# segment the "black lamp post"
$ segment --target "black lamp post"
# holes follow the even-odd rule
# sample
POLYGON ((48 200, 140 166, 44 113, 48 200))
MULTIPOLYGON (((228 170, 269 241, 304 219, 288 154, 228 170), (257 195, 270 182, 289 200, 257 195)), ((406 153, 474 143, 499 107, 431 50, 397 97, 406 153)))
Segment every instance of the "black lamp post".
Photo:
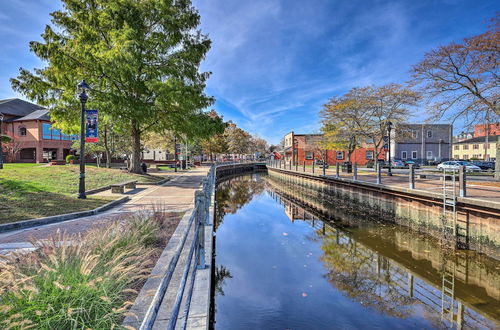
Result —
POLYGON ((391 166, 392 168, 391 159, 391 135, 392 125, 393 125, 391 121, 388 121, 386 125, 387 125, 388 137, 388 176, 392 176, 392 175, 391 166))
POLYGON ((3 169, 3 155, 2 138, 2 128, 4 116, 1 112, 0 114, 0 169, 3 169))
POLYGON ((81 120, 80 143, 80 169, 79 186, 78 199, 86 199, 85 190, 85 105, 88 99, 87 91, 90 91, 90 86, 83 79, 77 86, 78 93, 78 97, 81 103, 81 120))

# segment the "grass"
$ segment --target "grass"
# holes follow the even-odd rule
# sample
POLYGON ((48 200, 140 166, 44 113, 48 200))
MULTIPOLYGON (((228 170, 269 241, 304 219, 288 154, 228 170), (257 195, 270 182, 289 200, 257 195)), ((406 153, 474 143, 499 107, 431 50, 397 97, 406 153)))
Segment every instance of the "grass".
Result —
POLYGON ((124 316, 133 315, 128 310, 137 294, 136 289, 142 285, 159 253, 166 244, 167 237, 166 233, 170 223, 163 212, 151 212, 128 217, 99 228, 95 228, 82 236, 59 234, 48 240, 31 242, 38 248, 33 253, 12 255, 0 259, 0 328, 29 329, 106 329, 121 328, 120 323, 124 316))
MULTIPOLYGON (((35 164, 4 164, 4 169, 0 170, 0 224, 15 221, 87 210, 95 208, 108 202, 115 198, 91 196, 84 200, 77 199, 76 194, 78 190, 79 172, 79 165, 47 166, 35 164)), ((111 169, 86 167, 86 189, 88 190, 131 179, 146 182, 158 181, 162 178, 146 175, 137 175, 111 169)))

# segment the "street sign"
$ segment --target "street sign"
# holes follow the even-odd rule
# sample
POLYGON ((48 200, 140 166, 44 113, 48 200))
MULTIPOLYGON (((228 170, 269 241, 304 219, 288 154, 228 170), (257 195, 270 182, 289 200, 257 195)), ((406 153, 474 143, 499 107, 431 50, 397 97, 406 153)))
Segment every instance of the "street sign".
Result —
POLYGON ((386 144, 389 140, 389 136, 384 136, 383 139, 383 140, 386 144))
POLYGON ((388 144, 384 144, 383 148, 386 150, 388 150, 388 144))

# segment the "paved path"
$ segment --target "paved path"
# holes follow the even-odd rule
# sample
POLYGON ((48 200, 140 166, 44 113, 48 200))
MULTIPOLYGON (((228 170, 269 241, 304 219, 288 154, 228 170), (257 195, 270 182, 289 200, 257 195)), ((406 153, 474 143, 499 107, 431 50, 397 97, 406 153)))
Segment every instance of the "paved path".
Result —
MULTIPOLYGON (((91 228, 119 218, 127 214, 144 210, 156 209, 167 213, 172 217, 179 217, 188 209, 190 204, 194 202, 194 192, 201 187, 202 180, 206 177, 209 168, 198 168, 188 171, 175 173, 171 172, 165 173, 155 173, 155 175, 167 176, 171 180, 160 186, 140 186, 136 189, 128 191, 125 194, 131 197, 129 201, 114 208, 104 213, 98 215, 80 218, 59 223, 14 231, 0 234, 0 254, 4 254, 14 250, 24 249, 29 250, 33 247, 29 242, 30 238, 43 239, 48 238, 57 232, 58 230, 67 232, 69 234, 84 233, 91 228)), ((96 195, 111 195, 110 189, 96 195)))
MULTIPOLYGON (((467 197, 477 199, 500 203, 500 187, 491 186, 485 185, 488 183, 479 182, 482 178, 474 176, 469 176, 467 179, 467 197), (477 181, 474 181, 478 178, 481 178, 477 181)), ((432 174, 425 179, 415 179, 415 189, 427 191, 441 194, 443 191, 443 184, 439 177, 439 173, 432 174)), ((401 173, 394 173, 392 177, 387 176, 387 170, 382 171, 382 184, 391 186, 408 187, 409 183, 408 175, 401 173)), ((368 171, 360 169, 358 171, 358 180, 366 182, 376 183, 376 175, 374 171, 368 171)), ((335 177, 335 169, 330 168, 326 171, 326 175, 330 177, 335 177)), ((353 179, 353 174, 340 173, 340 177, 344 179, 353 179)), ((315 174, 322 175, 322 169, 315 168, 315 174)), ((457 180, 456 185, 456 194, 459 195, 459 184, 457 180)), ((307 168, 305 173, 311 173, 311 169, 307 168)), ((298 172, 302 172, 302 168, 299 167, 298 172)))

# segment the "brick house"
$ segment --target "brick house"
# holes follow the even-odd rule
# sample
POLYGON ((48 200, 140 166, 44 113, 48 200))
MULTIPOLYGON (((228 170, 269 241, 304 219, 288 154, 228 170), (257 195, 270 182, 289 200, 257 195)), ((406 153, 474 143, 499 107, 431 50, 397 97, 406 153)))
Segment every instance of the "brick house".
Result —
MULTIPOLYGON (((284 160, 287 161, 299 162, 300 165, 305 161, 307 165, 311 165, 314 160, 321 160, 324 152, 326 162, 331 165, 347 161, 347 151, 343 150, 321 150, 317 145, 323 135, 321 134, 295 134, 293 131, 284 136, 284 160)), ((369 143, 364 143, 361 147, 356 149, 351 155, 351 162, 356 163, 362 166, 374 158, 374 145, 369 143)), ((385 155, 385 151, 382 149, 379 155, 379 159, 384 159, 385 155)))
POLYGON ((485 137, 488 130, 488 135, 491 136, 495 136, 500 135, 500 123, 492 123, 487 126, 486 124, 478 124, 474 126, 474 138, 481 137, 485 137))
POLYGON ((64 160, 67 155, 70 154, 72 141, 75 137, 64 134, 59 130, 53 129, 48 110, 37 105, 17 98, 0 100, 0 112, 4 117, 2 124, 2 134, 10 136, 15 141, 20 144, 20 151, 15 154, 13 160, 10 155, 6 155, 7 161, 31 163, 40 163, 47 162, 51 160, 64 160))

